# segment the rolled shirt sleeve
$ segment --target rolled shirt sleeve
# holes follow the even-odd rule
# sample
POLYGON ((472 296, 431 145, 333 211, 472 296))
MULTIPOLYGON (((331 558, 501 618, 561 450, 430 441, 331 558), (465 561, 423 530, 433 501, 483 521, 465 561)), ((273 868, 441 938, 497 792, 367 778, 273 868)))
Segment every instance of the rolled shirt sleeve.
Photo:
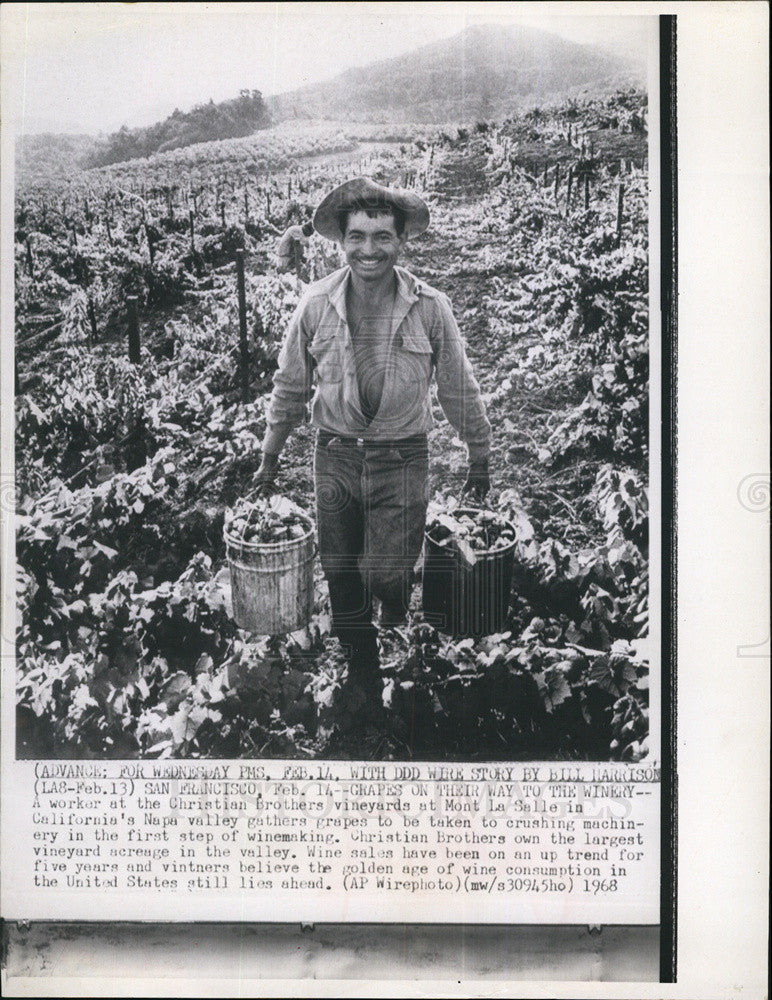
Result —
POLYGON ((490 450, 491 428, 481 396, 480 389, 467 356, 462 338, 455 319, 449 299, 442 292, 436 296, 437 318, 432 333, 435 362, 438 400, 447 419, 467 446, 470 462, 487 459, 490 450))
POLYGON ((308 334, 304 321, 305 303, 302 299, 292 317, 278 359, 278 367, 273 377, 273 388, 266 412, 267 429, 263 444, 263 451, 270 454, 279 454, 291 431, 304 420, 306 406, 312 394, 312 360, 308 351, 308 334))

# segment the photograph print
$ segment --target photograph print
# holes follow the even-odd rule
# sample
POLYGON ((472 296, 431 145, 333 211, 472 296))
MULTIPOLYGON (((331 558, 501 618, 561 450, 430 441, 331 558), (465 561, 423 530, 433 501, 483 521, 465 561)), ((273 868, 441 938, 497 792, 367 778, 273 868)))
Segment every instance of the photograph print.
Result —
POLYGON ((649 171, 659 149, 657 98, 649 92, 657 18, 632 16, 517 17, 458 4, 408 11, 375 5, 285 5, 277 16, 246 5, 181 13, 162 3, 138 25, 122 7, 30 7, 24 98, 15 110, 14 400, 5 399, 4 416, 15 422, 16 758, 255 758, 423 761, 639 761, 658 754, 658 725, 650 726, 649 680, 659 687, 659 621, 649 619, 650 567, 649 484, 660 463, 649 404, 653 326, 650 231, 660 209, 649 171))

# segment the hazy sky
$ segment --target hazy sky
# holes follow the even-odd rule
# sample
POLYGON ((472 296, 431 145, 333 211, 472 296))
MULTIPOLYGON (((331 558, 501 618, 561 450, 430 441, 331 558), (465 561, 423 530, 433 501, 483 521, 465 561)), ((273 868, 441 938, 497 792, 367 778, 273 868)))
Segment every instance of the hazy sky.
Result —
POLYGON ((3 87, 16 131, 112 131, 123 125, 143 125, 164 117, 178 106, 182 111, 211 98, 216 101, 236 96, 240 88, 259 89, 265 97, 330 77, 350 67, 393 56, 458 33, 470 24, 519 22, 535 25, 578 42, 595 44, 644 59, 647 18, 640 17, 641 5, 628 4, 629 16, 607 16, 611 5, 587 3, 155 3, 3 3, 0 9, 3 34, 3 87))

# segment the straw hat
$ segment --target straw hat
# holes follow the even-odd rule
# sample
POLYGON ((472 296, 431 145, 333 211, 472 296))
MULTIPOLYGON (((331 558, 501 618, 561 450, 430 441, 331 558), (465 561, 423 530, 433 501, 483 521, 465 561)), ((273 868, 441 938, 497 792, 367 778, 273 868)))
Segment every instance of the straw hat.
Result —
POLYGON ((316 231, 330 240, 339 241, 342 235, 339 226, 338 213, 363 201, 374 201, 389 204, 401 210, 405 215, 405 237, 411 237, 421 234, 428 228, 430 217, 428 208, 422 199, 413 192, 401 189, 382 186, 366 177, 361 177, 344 182, 327 195, 317 208, 313 217, 313 225, 316 231))

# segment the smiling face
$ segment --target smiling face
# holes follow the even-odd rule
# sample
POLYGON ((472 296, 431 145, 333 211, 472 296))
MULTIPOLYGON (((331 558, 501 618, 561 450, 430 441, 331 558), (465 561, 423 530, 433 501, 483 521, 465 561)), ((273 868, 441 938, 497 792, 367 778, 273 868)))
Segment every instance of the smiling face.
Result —
POLYGON ((349 215, 345 233, 342 238, 341 243, 347 262, 355 275, 365 281, 380 281, 391 274, 405 240, 404 236, 399 236, 396 230, 394 217, 387 213, 379 213, 372 216, 364 211, 356 211, 349 215))

